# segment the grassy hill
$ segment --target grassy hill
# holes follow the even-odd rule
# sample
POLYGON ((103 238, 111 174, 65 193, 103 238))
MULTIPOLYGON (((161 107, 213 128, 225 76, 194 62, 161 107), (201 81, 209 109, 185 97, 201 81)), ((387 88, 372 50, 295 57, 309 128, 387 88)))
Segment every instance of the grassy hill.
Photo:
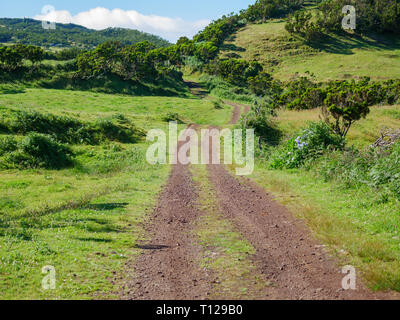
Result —
POLYGON ((135 30, 119 28, 113 28, 97 31, 73 24, 57 24, 56 30, 47 30, 42 28, 42 22, 31 19, 22 19, 0 18, 0 43, 20 43, 48 47, 69 47, 73 46, 91 48, 109 40, 113 40, 120 41, 124 44, 133 44, 147 40, 158 47, 165 47, 171 44, 167 41, 157 36, 135 30))
POLYGON ((250 24, 241 29, 227 40, 222 47, 221 57, 239 57, 249 60, 257 60, 265 67, 267 71, 272 72, 277 79, 288 80, 298 73, 303 75, 308 71, 314 74, 318 80, 348 79, 367 76, 377 80, 398 78, 400 73, 400 39, 388 36, 353 37, 354 38, 331 35, 322 43, 311 46, 292 36, 285 29, 285 20, 278 19, 259 24, 250 24))

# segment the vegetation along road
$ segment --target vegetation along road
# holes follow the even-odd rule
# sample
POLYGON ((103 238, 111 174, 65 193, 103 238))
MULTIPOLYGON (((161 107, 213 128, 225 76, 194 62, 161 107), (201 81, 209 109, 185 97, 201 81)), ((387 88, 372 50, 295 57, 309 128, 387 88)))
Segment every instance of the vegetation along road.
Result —
MULTIPOLYGON (((121 284, 120 297, 124 299, 143 300, 256 299, 329 300, 358 299, 396 299, 400 297, 396 292, 376 293, 366 288, 361 281, 357 284, 357 290, 343 290, 342 285, 343 276, 337 260, 330 255, 326 247, 314 239, 307 227, 286 208, 277 202, 261 187, 249 179, 236 177, 223 165, 185 165, 178 163, 173 169, 146 230, 149 238, 138 246, 143 251, 140 256, 131 260, 126 266, 127 276, 116 277, 115 281, 121 284)), ((230 124, 236 124, 242 112, 248 112, 249 108, 244 105, 226 102, 234 107, 230 124)), ((198 95, 202 88, 190 82, 192 92, 198 95)), ((199 130, 201 126, 191 124, 190 129, 199 130)), ((212 139, 210 139, 210 153, 212 153, 212 139)), ((178 146, 178 150, 185 143, 181 142, 178 146)), ((201 98, 210 98, 203 94, 201 98)))

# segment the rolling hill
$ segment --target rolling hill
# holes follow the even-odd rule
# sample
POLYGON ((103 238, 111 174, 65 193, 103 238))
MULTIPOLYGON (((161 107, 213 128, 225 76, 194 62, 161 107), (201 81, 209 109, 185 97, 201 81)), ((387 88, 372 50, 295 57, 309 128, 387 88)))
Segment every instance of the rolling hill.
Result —
POLYGON ((340 35, 331 34, 324 41, 314 45, 309 45, 297 38, 290 35, 285 29, 286 20, 280 19, 274 19, 265 23, 255 24, 248 24, 229 37, 222 46, 221 58, 234 57, 259 61, 267 71, 272 73, 276 79, 289 80, 297 73, 304 75, 307 71, 315 75, 318 80, 351 79, 369 75, 373 80, 380 80, 398 78, 400 70, 400 41, 398 37, 383 35, 352 37, 344 37, 340 35))
POLYGON ((116 40, 120 41, 124 44, 134 44, 146 40, 152 43, 158 47, 168 47, 170 43, 158 36, 134 30, 119 28, 110 28, 98 31, 73 24, 57 24, 56 30, 47 30, 42 28, 42 22, 31 19, 0 18, 0 43, 19 43, 28 44, 46 47, 70 47, 74 46, 88 48, 92 48, 108 40, 116 40))

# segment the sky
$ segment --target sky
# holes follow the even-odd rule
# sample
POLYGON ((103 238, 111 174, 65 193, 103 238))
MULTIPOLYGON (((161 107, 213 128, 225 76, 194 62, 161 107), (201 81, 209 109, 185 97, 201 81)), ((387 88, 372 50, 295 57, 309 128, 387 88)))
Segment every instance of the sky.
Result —
POLYGON ((156 34, 174 43, 181 36, 191 37, 206 26, 209 22, 221 16, 247 8, 255 0, 202 0, 198 1, 170 0, 55 0, 12 0, 0 0, 0 17, 19 18, 27 17, 42 20, 64 23, 74 23, 90 28, 99 30, 111 27, 121 27, 135 29, 156 34))

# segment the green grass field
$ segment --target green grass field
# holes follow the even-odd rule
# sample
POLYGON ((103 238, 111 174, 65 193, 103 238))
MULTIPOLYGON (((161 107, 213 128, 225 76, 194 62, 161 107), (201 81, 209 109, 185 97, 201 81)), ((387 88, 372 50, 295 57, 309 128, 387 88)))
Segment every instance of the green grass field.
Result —
MULTIPOLYGON (((141 251, 135 249, 136 241, 146 236, 142 229, 142 224, 149 216, 159 193, 169 174, 170 166, 151 166, 145 159, 148 143, 143 140, 136 144, 105 142, 97 146, 77 145, 72 147, 76 155, 74 168, 59 170, 0 170, 0 299, 62 299, 113 298, 113 279, 114 274, 121 273, 128 258, 141 251), (44 276, 42 268, 48 265, 55 266, 57 277, 57 290, 43 291, 41 282, 44 276)), ((193 122, 219 125, 228 122, 231 116, 231 106, 221 110, 216 110, 210 101, 194 98, 137 97, 74 91, 22 88, 0 96, 0 106, 17 110, 32 110, 60 115, 66 115, 84 120, 93 120, 119 114, 123 114, 134 122, 137 127, 147 131, 153 128, 167 129, 167 124, 161 120, 167 112, 176 112, 188 124, 193 122)))
POLYGON ((118 95, 77 91, 40 89, 24 88, 23 91, 16 94, 2 94, 0 97, 0 106, 10 107, 15 109, 32 110, 57 114, 76 116, 82 119, 92 120, 101 117, 112 115, 118 113, 124 114, 132 118, 137 126, 147 130, 153 126, 157 127, 162 121, 163 116, 170 112, 178 113, 184 121, 189 124, 193 122, 200 124, 206 124, 211 123, 217 125, 223 124, 230 115, 232 108, 228 106, 220 110, 216 110, 210 101, 203 100, 196 98, 159 97, 155 96, 134 97, 126 95, 118 95))
MULTIPOLYGON (((369 115, 365 118, 355 123, 349 132, 348 137, 348 143, 356 146, 362 149, 367 147, 374 143, 380 136, 381 129, 386 128, 391 128, 393 129, 400 128, 400 105, 394 105, 392 106, 373 106, 369 115)), ((275 121, 278 128, 287 136, 291 136, 298 132, 302 128, 306 127, 308 122, 313 121, 319 121, 321 116, 321 112, 318 108, 311 110, 294 111, 290 110, 278 110, 278 116, 275 121)))
POLYGON ((305 75, 307 71, 315 75, 317 79, 321 81, 341 79, 348 79, 368 76, 375 80, 399 78, 400 69, 400 42, 398 38, 381 36, 358 38, 345 38, 338 36, 330 36, 325 41, 313 46, 306 45, 299 40, 291 36, 285 29, 285 20, 273 20, 263 24, 250 24, 240 30, 225 42, 222 57, 234 54, 245 59, 258 61, 262 63, 266 70, 273 73, 274 77, 281 80, 289 80, 297 74, 305 75))

